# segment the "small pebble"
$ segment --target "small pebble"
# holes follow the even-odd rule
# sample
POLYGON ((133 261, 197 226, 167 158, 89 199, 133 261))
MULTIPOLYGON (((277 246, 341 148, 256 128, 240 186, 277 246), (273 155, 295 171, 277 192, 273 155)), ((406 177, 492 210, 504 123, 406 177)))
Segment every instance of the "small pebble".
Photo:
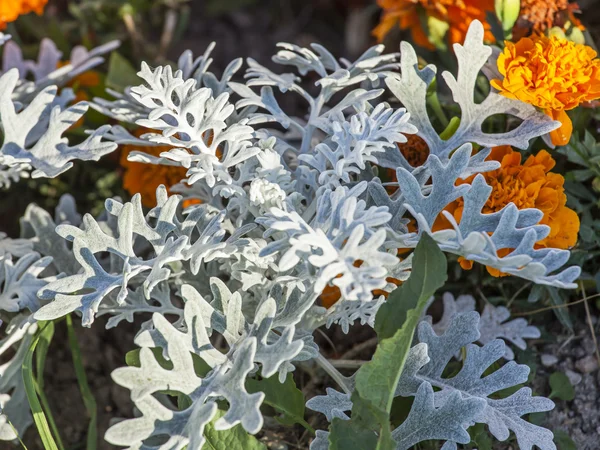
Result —
POLYGON ((570 382, 574 387, 582 381, 582 375, 578 373, 571 370, 566 370, 565 374, 566 374, 570 382))
POLYGON ((598 369, 598 361, 594 355, 589 355, 579 360, 575 363, 575 367, 582 373, 590 373, 598 369))
POLYGON ((541 362, 544 367, 550 367, 554 365, 558 362, 558 358, 556 356, 549 354, 542 354, 541 357, 541 362))

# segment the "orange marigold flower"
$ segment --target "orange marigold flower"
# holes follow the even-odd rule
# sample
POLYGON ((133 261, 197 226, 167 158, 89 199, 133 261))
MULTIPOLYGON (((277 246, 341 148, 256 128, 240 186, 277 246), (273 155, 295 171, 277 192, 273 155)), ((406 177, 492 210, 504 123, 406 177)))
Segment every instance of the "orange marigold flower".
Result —
POLYGON ((504 51, 498 56, 497 65, 503 79, 495 79, 490 82, 501 94, 509 98, 517 99, 541 109, 552 118, 563 123, 560 128, 550 133, 553 145, 564 145, 569 142, 572 131, 572 123, 566 112, 585 102, 600 98, 600 62, 595 51, 590 47, 553 36, 536 35, 530 38, 523 38, 516 43, 507 42, 504 51))
POLYGON ((48 0, 0 0, 0 30, 5 29, 7 24, 16 20, 21 15, 27 14, 34 12, 39 15, 41 15, 48 0))
MULTIPOLYGON (((169 151, 171 147, 164 146, 139 148, 134 145, 124 145, 122 149, 120 160, 120 164, 125 170, 123 177, 123 187, 131 196, 139 192, 142 196, 142 202, 144 206, 151 207, 156 206, 156 189, 161 185, 166 186, 168 192, 170 187, 180 182, 185 178, 187 170, 182 167, 150 164, 130 161, 127 158, 132 151, 141 151, 158 157, 163 152, 169 151)), ((140 129, 133 133, 138 137, 149 131, 144 129, 140 129)), ((185 207, 194 202, 188 202, 183 206, 185 207)))
POLYGON ((523 37, 533 34, 540 34, 544 33, 552 27, 557 26, 564 29, 568 22, 580 29, 584 28, 574 14, 579 8, 577 3, 571 3, 567 0, 521 0, 521 8, 519 17, 513 28, 513 38, 516 42, 523 37))
MULTIPOLYGON (((429 155, 429 148, 426 142, 422 138, 417 135, 406 135, 407 139, 407 142, 397 144, 400 151, 409 164, 413 167, 418 167, 423 165, 426 161, 429 155)), ((386 179, 397 183, 396 173, 395 169, 387 169, 384 171, 386 179)), ((397 189, 397 187, 391 186, 387 186, 387 191, 392 195, 397 189)))
MULTIPOLYGON (((492 191, 482 211, 486 214, 497 212, 512 202, 520 209, 536 208, 543 212, 543 217, 540 223, 550 227, 550 232, 548 236, 536 243, 536 248, 549 248, 568 249, 576 244, 580 223, 578 214, 566 206, 567 198, 563 188, 564 180, 562 175, 550 172, 556 163, 547 151, 543 150, 534 156, 530 156, 522 165, 521 154, 512 150, 509 146, 494 147, 488 159, 501 162, 501 168, 484 174, 487 184, 492 187, 492 191)), ((459 224, 463 212, 464 201, 460 197, 446 208, 459 224)), ((434 226, 434 230, 451 228, 449 223, 441 214, 434 226)), ((460 263, 463 268, 470 269, 473 262, 461 258, 460 263)), ((495 276, 505 275, 496 269, 488 267, 488 272, 495 276)), ((498 256, 506 256, 512 249, 501 249, 498 256)), ((464 180, 460 180, 460 184, 472 183, 474 176, 464 180)))
POLYGON ((398 144, 400 151, 409 164, 413 167, 419 167, 425 163, 429 155, 429 148, 426 142, 422 138, 417 135, 406 135, 407 139, 406 143, 398 144))
POLYGON ((381 42, 390 30, 398 25, 400 29, 411 31, 412 38, 417 45, 434 50, 434 45, 430 40, 423 26, 423 18, 431 17, 448 24, 448 36, 451 44, 463 42, 470 23, 476 19, 482 22, 486 31, 485 37, 488 42, 495 42, 490 26, 486 20, 487 13, 494 11, 494 0, 378 0, 378 4, 383 10, 379 25, 373 31, 373 35, 381 42))

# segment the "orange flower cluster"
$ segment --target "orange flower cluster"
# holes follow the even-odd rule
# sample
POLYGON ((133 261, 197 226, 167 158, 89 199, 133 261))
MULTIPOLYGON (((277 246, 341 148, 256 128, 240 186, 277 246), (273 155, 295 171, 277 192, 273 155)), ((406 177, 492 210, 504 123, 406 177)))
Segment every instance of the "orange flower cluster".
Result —
MULTIPOLYGON (((567 198, 563 188, 564 180, 562 175, 550 172, 556 163, 547 151, 543 150, 534 156, 530 156, 522 165, 521 154, 512 150, 510 146, 494 147, 488 159, 501 162, 501 167, 494 171, 484 173, 487 184, 492 187, 492 192, 484 207, 482 212, 487 214, 497 212, 512 202, 520 209, 536 208, 543 212, 543 217, 540 223, 550 227, 550 235, 536 243, 536 248, 550 248, 567 249, 575 245, 580 224, 578 214, 566 206, 567 198)), ((463 212, 464 201, 460 197, 446 208, 459 224, 463 212)), ((434 231, 452 227, 441 214, 434 225, 434 231)), ((471 261, 461 259, 462 268, 469 269, 473 266, 471 261)), ((497 269, 488 267, 488 272, 495 276, 505 275, 497 269)), ((506 256, 512 249, 501 249, 498 256, 506 256)), ((474 176, 464 180, 459 184, 472 183, 474 176)))
MULTIPOLYGON (((142 202, 144 206, 151 207, 156 206, 156 189, 161 185, 167 186, 167 190, 185 178, 187 170, 184 167, 159 165, 136 162, 127 160, 128 155, 133 151, 142 151, 157 157, 163 152, 169 151, 171 147, 164 146, 139 148, 134 145, 124 145, 122 149, 120 160, 120 164, 125 170, 123 177, 123 187, 131 196, 139 192, 142 196, 142 202)), ((150 131, 145 129, 139 129, 133 134, 138 137, 150 131)), ((188 206, 191 202, 187 202, 184 206, 188 206)))
POLYGON ((0 0, 0 30, 5 29, 7 24, 16 20, 21 15, 27 14, 34 12, 39 15, 41 15, 48 0, 0 0))
POLYGON ((583 30, 584 28, 574 14, 579 8, 577 3, 571 3, 567 0, 521 0, 521 8, 518 20, 513 28, 513 40, 517 41, 522 38, 534 34, 540 34, 544 33, 551 28, 556 26, 562 29, 569 23, 578 28, 583 30))
POLYGON ((470 23, 476 19, 483 23, 486 31, 485 38, 488 42, 494 42, 494 38, 491 32, 491 28, 486 19, 487 13, 494 11, 494 0, 378 0, 378 4, 383 10, 382 16, 379 25, 372 31, 380 43, 390 30, 397 25, 404 30, 410 30, 415 43, 425 48, 431 49, 435 48, 423 25, 424 21, 429 17, 448 24, 448 37, 451 44, 463 42, 470 23))
POLYGON ((564 145, 569 142, 572 132, 572 123, 566 111, 573 109, 582 103, 600 98, 600 60, 596 59, 597 54, 592 48, 553 36, 538 35, 530 38, 524 38, 515 44, 506 41, 506 47, 497 60, 498 70, 504 78, 492 80, 491 84, 504 96, 522 101, 538 107, 555 120, 561 121, 562 126, 550 134, 554 145, 564 145))

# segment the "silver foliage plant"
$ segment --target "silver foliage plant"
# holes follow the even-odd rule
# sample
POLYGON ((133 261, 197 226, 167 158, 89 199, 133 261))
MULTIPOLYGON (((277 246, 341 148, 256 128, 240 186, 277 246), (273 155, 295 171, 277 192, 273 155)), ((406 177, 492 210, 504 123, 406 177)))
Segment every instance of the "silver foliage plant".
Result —
POLYGON ((118 47, 118 42, 108 43, 89 52, 82 47, 73 49, 69 64, 59 67, 62 55, 51 40, 45 39, 42 43, 37 61, 24 60, 19 47, 3 35, 0 39, 0 46, 4 43, 2 67, 0 71, 0 122, 2 142, 0 149, 0 188, 8 187, 22 178, 56 177, 70 168, 73 160, 97 160, 116 149, 114 144, 101 140, 110 127, 104 126, 94 131, 82 142, 71 146, 63 134, 85 114, 89 107, 87 101, 68 106, 75 96, 71 89, 64 87, 67 82, 104 61, 101 55, 118 47), (26 79, 31 75, 33 80, 26 79))
MULTIPOLYGON (((0 153, 0 168, 6 184, 32 170, 32 176, 56 176, 68 169, 73 159, 96 159, 123 143, 141 148, 128 157, 133 161, 186 168, 186 178, 171 188, 176 196, 159 187, 156 206, 144 211, 139 193, 128 202, 108 198, 104 214, 79 216, 70 197, 62 199, 54 218, 34 204, 26 210, 20 239, 0 238, 0 317, 12 319, 0 349, 18 348, 11 360, 0 368, 2 410, 20 433, 30 422, 18 369, 38 320, 52 320, 77 311, 84 326, 91 326, 97 316, 108 316, 107 329, 140 316, 145 319, 134 341, 140 349, 138 364, 116 369, 112 379, 129 390, 139 415, 111 426, 105 437, 109 443, 131 449, 200 450, 205 442, 203 431, 209 424, 219 431, 239 425, 253 435, 264 426, 260 407, 266 394, 247 390, 247 379, 275 377, 282 383, 297 364, 313 359, 333 373, 311 336, 318 327, 339 325, 346 334, 355 322, 371 326, 384 298, 373 291, 390 292, 411 273, 412 258, 398 258, 398 249, 415 248, 424 232, 430 234, 442 250, 540 284, 572 289, 581 269, 564 267, 570 252, 556 249, 535 249, 534 244, 549 234, 538 209, 518 210, 513 203, 493 215, 480 212, 491 191, 481 173, 497 168, 497 163, 485 161, 491 146, 508 145, 526 149, 531 139, 547 134, 558 125, 530 106, 492 93, 480 104, 473 102, 476 78, 493 51, 483 43, 483 26, 473 21, 464 44, 455 46, 459 75, 442 74, 462 112, 459 128, 445 141, 434 130, 426 110, 427 91, 437 73, 434 65, 419 69, 414 48, 403 42, 400 54, 383 54, 383 46, 372 47, 356 61, 337 60, 319 44, 309 49, 283 43, 272 61, 291 71, 279 74, 249 59, 244 82, 234 81, 244 62, 235 59, 218 78, 210 70, 212 46, 198 59, 186 51, 175 68, 141 66, 140 84, 112 94, 114 100, 96 99, 92 107, 119 121, 149 129, 138 138, 122 126, 103 126, 82 143, 70 148, 60 135, 85 112, 86 105, 65 106, 52 83, 93 65, 110 46, 85 54, 64 73, 47 72, 55 53, 47 42, 38 64, 23 61, 16 49, 8 47, 12 59, 0 81, 3 143, 0 153), (413 168, 396 147, 414 133, 427 142, 431 153, 423 166, 413 168), (516 116, 523 121, 515 130, 493 135, 481 131, 484 120, 495 113, 516 116), (329 310, 315 304, 327 286, 339 288, 340 300, 329 310), (295 96, 306 109, 302 116, 290 116, 279 102, 283 95, 295 96), (378 168, 395 169, 399 188, 391 195, 378 176, 378 168), (464 214, 459 225, 443 209, 459 197, 464 199, 464 214), (433 221, 444 213, 453 229, 432 232, 433 221), (156 145, 169 147, 156 158, 142 150, 156 145), (455 185, 458 179, 477 174, 471 185, 455 185), (309 90, 302 79, 309 74, 317 82, 309 90), (202 200, 201 204, 183 208, 183 199, 202 200), (22 74, 32 72, 35 81, 22 81, 22 74), (407 229, 411 217, 417 223, 417 232, 407 229), (165 394, 179 395, 179 408, 165 394), (498 249, 512 249, 508 256, 498 257, 498 249), (14 126, 25 118, 32 128, 14 126), (483 148, 473 153, 473 143, 483 148)), ((555 450, 551 432, 524 421, 523 414, 551 409, 553 403, 522 388, 504 399, 493 394, 526 382, 528 369, 510 360, 492 374, 482 375, 496 361, 515 357, 502 338, 521 348, 540 331, 520 321, 506 322, 508 310, 486 308, 481 319, 471 300, 445 298, 446 314, 434 327, 425 319, 419 327, 419 343, 412 348, 395 394, 415 397, 411 413, 392 434, 399 450, 424 440, 443 439, 445 450, 470 441, 467 427, 483 422, 497 439, 506 440, 512 430, 522 449, 555 450), (466 346, 461 372, 451 380, 442 377, 443 369, 466 346)), ((349 392, 329 390, 306 405, 332 418, 348 418, 352 380, 337 375, 349 392)), ((327 431, 319 430, 311 448, 328 448, 327 431)), ((1 420, 0 439, 15 439, 13 428, 1 420)))

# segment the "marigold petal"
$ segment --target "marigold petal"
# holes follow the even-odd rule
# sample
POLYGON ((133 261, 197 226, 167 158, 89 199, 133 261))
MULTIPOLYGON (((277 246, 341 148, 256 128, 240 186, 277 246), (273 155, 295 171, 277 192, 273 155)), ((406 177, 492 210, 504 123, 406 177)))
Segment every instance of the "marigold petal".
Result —
POLYGON ((552 143, 556 146, 562 146, 568 144, 570 140, 572 134, 573 128, 572 122, 566 111, 562 110, 554 110, 546 112, 554 120, 560 121, 562 125, 557 129, 550 132, 550 136, 552 143))

